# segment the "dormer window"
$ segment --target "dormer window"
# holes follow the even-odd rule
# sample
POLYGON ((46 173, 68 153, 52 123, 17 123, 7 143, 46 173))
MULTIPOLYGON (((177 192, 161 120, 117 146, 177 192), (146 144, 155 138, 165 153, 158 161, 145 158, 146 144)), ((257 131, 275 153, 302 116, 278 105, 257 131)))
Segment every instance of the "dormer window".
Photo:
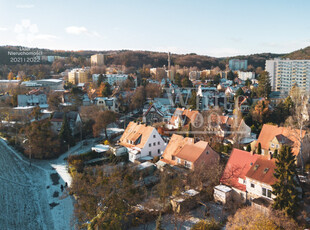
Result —
POLYGON ((254 167, 254 171, 256 171, 259 167, 259 165, 257 163, 254 167))
POLYGON ((266 174, 268 172, 269 168, 265 168, 263 173, 266 174))

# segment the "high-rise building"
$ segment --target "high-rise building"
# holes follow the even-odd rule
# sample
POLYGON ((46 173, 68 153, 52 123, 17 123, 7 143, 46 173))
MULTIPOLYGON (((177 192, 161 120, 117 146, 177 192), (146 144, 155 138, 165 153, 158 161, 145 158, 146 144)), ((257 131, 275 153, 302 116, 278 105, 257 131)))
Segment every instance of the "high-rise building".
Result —
POLYGON ((68 74, 68 81, 72 83, 73 84, 77 85, 79 83, 84 83, 88 82, 88 70, 82 69, 75 69, 71 70, 68 74))
POLYGON ((230 70, 234 71, 243 70, 247 70, 248 65, 248 61, 246 60, 233 59, 229 60, 229 66, 230 70))
POLYGON ((287 93, 291 90, 292 86, 295 84, 304 92, 310 92, 310 60, 298 60, 282 59, 276 58, 273 60, 266 60, 265 69, 269 73, 272 89, 272 90, 287 93))
POLYGON ((94 66, 100 66, 104 65, 104 55, 102 54, 94 54, 96 55, 92 55, 91 58, 91 65, 94 66))

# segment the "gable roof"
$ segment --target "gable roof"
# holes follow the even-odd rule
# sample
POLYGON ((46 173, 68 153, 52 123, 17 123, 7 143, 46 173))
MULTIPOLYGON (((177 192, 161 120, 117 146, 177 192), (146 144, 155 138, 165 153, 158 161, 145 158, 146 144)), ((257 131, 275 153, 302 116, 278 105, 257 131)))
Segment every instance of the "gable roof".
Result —
POLYGON ((206 161, 210 160, 210 159, 218 156, 218 154, 209 146, 208 142, 202 141, 198 141, 200 142, 187 144, 181 149, 181 151, 175 155, 182 160, 185 160, 194 163, 203 155, 205 155, 205 157, 204 157, 206 161))
POLYGON ((276 181, 276 179, 274 175, 275 169, 276 168, 275 159, 273 159, 269 160, 266 156, 259 156, 258 158, 246 174, 246 178, 247 177, 266 184, 273 185, 276 181))
POLYGON ((155 105, 156 104, 151 104, 148 109, 143 115, 144 116, 145 116, 150 112, 153 107, 155 111, 155 112, 159 114, 159 115, 163 117, 165 115, 158 109, 157 108, 155 105))
POLYGON ((247 173, 251 167, 255 162, 258 159, 259 155, 250 153, 250 152, 245 151, 237 149, 234 148, 226 165, 221 179, 220 182, 226 185, 231 186, 243 191, 246 191, 246 187, 244 184, 240 184, 238 181, 239 178, 245 179, 245 177, 247 173))
MULTIPOLYGON (((258 143, 262 143, 261 144, 262 149, 269 149, 270 140, 271 141, 272 141, 274 137, 281 134, 293 142, 292 150, 293 154, 297 156, 299 153, 300 148, 300 144, 298 141, 297 136, 301 135, 300 134, 300 131, 296 129, 293 129, 285 127, 280 127, 273 125, 268 124, 264 124, 260 133, 258 139, 256 143, 256 148, 258 145, 258 143)), ((306 133, 303 129, 302 133, 302 137, 304 137, 306 133)))
POLYGON ((150 126, 146 126, 145 124, 139 124, 134 122, 130 122, 127 127, 122 136, 120 139, 120 144, 126 147, 134 147, 143 148, 153 131, 156 130, 155 128, 150 126), (136 142, 140 137, 139 143, 133 144, 128 143, 128 141, 136 142))
POLYGON ((176 156, 182 149, 184 146, 185 145, 190 143, 194 143, 194 139, 192 138, 184 138, 183 136, 175 134, 173 134, 162 156, 164 158, 160 159, 166 163, 174 165, 176 164, 175 161, 172 160, 172 156, 176 156))
MULTIPOLYGON (((188 122, 187 123, 191 121, 194 121, 199 112, 196 110, 185 109, 177 108, 174 113, 172 117, 171 118, 170 123, 174 124, 177 118, 181 116, 183 120, 184 118, 185 116, 186 118, 185 122, 188 118, 188 122)), ((185 123, 184 125, 186 125, 185 123)))

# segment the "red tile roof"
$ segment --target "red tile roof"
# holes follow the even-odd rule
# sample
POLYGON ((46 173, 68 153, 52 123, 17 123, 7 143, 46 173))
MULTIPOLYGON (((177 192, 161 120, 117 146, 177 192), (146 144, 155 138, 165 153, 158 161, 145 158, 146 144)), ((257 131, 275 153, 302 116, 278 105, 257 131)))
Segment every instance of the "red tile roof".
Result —
POLYGON ((239 178, 245 179, 246 174, 258 158, 261 155, 253 154, 249 152, 237 149, 233 149, 233 150, 227 163, 221 179, 221 183, 231 186, 243 191, 246 191, 246 187, 244 184, 240 184, 238 181, 239 178))
POLYGON ((246 174, 246 177, 253 179, 262 183, 272 185, 276 182, 276 178, 274 176, 275 169, 276 167, 275 163, 275 159, 273 159, 269 160, 266 156, 259 156, 259 157, 248 171, 246 174))

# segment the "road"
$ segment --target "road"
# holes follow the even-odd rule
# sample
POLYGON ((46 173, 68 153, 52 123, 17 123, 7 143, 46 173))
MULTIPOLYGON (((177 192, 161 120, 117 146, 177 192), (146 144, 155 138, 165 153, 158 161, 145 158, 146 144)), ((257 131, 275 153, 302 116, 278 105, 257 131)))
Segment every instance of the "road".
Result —
POLYGON ((0 229, 54 229, 54 225, 50 206, 49 205, 46 183, 45 183, 48 179, 49 174, 39 168, 34 166, 30 167, 28 163, 20 159, 13 153, 11 149, 7 147, 5 143, 1 139, 0 144, 0 205, 1 209, 0 216, 0 229))

